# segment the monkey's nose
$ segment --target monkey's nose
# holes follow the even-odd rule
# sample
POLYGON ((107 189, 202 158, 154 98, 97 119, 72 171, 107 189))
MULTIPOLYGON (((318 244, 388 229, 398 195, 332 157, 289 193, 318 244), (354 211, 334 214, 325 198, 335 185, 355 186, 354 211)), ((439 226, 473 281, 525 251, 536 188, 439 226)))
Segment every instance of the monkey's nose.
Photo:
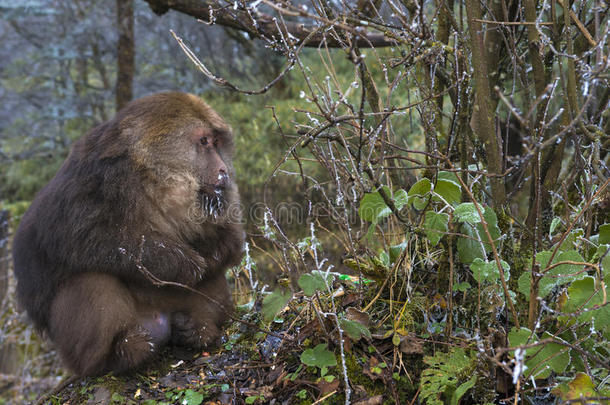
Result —
POLYGON ((226 172, 225 171, 221 169, 218 174, 217 181, 215 185, 216 190, 217 189, 223 189, 227 186, 228 182, 228 176, 226 172))

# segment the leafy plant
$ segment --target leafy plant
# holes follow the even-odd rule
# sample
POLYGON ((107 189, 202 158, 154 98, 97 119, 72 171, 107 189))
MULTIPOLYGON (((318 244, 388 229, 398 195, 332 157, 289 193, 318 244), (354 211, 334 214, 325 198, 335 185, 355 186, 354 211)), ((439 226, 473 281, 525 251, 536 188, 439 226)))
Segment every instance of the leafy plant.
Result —
POLYGON ((329 382, 333 381, 335 377, 331 375, 327 375, 329 367, 333 367, 337 365, 336 359, 333 352, 329 351, 327 348, 327 344, 323 343, 311 348, 307 349, 301 354, 300 358, 302 363, 308 366, 320 368, 320 376, 329 382))
POLYGON ((438 352, 433 356, 428 356, 424 357, 424 363, 428 366, 421 374, 420 388, 421 390, 420 397, 427 405, 441 405, 448 403, 457 405, 460 399, 473 387, 477 380, 477 375, 473 373, 476 363, 475 359, 471 356, 467 354, 465 350, 461 348, 454 348, 448 353, 438 352))

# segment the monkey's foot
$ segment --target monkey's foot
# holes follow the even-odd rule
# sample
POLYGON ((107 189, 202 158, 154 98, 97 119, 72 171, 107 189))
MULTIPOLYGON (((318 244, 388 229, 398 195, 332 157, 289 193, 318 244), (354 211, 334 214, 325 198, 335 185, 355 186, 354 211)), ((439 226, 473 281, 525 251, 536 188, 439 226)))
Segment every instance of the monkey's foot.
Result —
POLYGON ((126 371, 143 365, 148 360, 158 351, 158 347, 152 339, 149 331, 139 326, 134 327, 117 340, 115 345, 114 358, 109 361, 108 369, 117 373, 121 373, 126 371))
POLYGON ((196 349, 200 349, 214 344, 220 335, 220 331, 214 322, 208 322, 203 324, 197 325, 195 321, 189 316, 183 313, 179 312, 173 315, 172 320, 172 335, 171 340, 174 345, 188 347, 196 349))

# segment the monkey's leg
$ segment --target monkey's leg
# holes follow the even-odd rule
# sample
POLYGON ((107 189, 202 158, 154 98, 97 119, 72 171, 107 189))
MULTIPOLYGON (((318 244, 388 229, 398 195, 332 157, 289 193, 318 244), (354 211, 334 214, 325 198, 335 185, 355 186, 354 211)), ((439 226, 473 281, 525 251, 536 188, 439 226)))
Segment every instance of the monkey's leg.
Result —
POLYGON ((221 334, 220 326, 229 320, 229 315, 233 309, 231 294, 224 274, 220 274, 212 278, 204 280, 196 288, 202 295, 191 293, 188 298, 187 305, 172 315, 172 344, 198 349, 215 344, 221 334))
POLYGON ((143 315, 138 313, 132 296, 127 288, 116 278, 109 275, 89 273, 76 277, 65 284, 58 293, 52 304, 49 334, 67 365, 78 375, 96 375, 111 371, 119 373, 140 366, 153 355, 159 345, 163 344, 169 335, 170 328, 168 316, 156 311, 151 311, 143 315))

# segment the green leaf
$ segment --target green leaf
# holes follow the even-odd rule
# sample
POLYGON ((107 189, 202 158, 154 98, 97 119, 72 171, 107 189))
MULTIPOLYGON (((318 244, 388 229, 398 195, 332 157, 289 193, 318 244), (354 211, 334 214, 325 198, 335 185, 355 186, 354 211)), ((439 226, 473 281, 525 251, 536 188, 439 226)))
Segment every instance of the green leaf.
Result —
POLYGON ((553 235, 554 232, 557 226, 561 223, 561 219, 558 217, 556 217, 552 220, 549 231, 549 235, 553 235))
POLYGON ((408 202, 408 196, 406 191, 402 189, 398 189, 393 195, 393 199, 395 206, 398 210, 402 209, 408 202))
POLYGON ((531 272, 524 272, 519 276, 518 281, 518 291, 522 293, 523 295, 529 299, 531 286, 531 272))
MULTIPOLYGON (((497 282, 500 278, 500 273, 497 265, 495 261, 486 262, 479 258, 475 258, 473 262, 470 266, 473 273, 473 276, 477 282, 482 283, 480 282, 486 281, 492 283, 497 282)), ((504 271, 505 277, 507 281, 510 276, 510 267, 506 261, 500 260, 501 265, 504 271)))
MULTIPOLYGON (((359 214, 360 218, 366 221, 377 223, 381 219, 390 215, 391 211, 381 196, 379 192, 375 192, 371 193, 366 193, 360 201, 359 214)), ((389 188, 385 187, 387 192, 389 192, 389 188)))
POLYGON ((328 292, 328 286, 331 286, 334 279, 334 275, 328 274, 325 282, 325 273, 320 272, 315 270, 310 273, 302 275, 298 280, 298 284, 302 289, 305 295, 310 296, 314 295, 316 291, 328 292))
MULTIPOLYGON (((483 212, 483 216, 487 224, 488 230, 492 239, 495 243, 499 239, 501 235, 501 231, 498 226, 496 214, 492 208, 486 205, 483 212)), ((477 228, 485 245, 486 250, 489 251, 491 250, 491 246, 489 243, 482 224, 478 222, 477 228)))
POLYGON ((308 366, 315 366, 319 368, 335 366, 337 364, 336 359, 334 355, 331 351, 327 350, 327 344, 323 343, 324 344, 319 344, 312 349, 307 349, 300 355, 301 362, 308 366))
MULTIPOLYGON (((585 278, 573 282, 568 289, 568 299, 565 305, 562 309, 562 312, 573 313, 588 309, 578 316, 577 320, 580 322, 588 322, 594 319, 592 327, 603 332, 606 336, 610 335, 610 306, 595 307, 603 303, 603 294, 600 287, 596 289, 594 277, 586 276, 585 278)), ((560 318, 565 320, 565 316, 560 318)))
POLYGON ((345 319, 340 319, 339 323, 341 328, 352 340, 356 341, 360 340, 362 336, 367 336, 365 337, 371 338, 371 333, 367 327, 358 322, 345 319))
MULTIPOLYGON (((366 193, 360 201, 359 214, 360 218, 375 224, 392 213, 379 191, 371 193, 366 193)), ((395 207, 399 210, 408 203, 408 197, 406 192, 402 189, 397 190, 393 195, 391 191, 387 186, 382 186, 384 192, 388 194, 392 200, 395 207)))
POLYGON ((422 178, 422 179, 415 183, 409 190, 407 194, 409 196, 419 195, 420 196, 424 196, 431 191, 431 184, 430 180, 426 178, 422 178))
POLYGON ((604 224, 599 227, 599 243, 602 244, 610 244, 610 224, 604 224))
POLYGON ((272 321, 277 313, 285 307, 292 297, 292 292, 288 291, 277 290, 272 293, 264 298, 262 306, 262 311, 263 319, 267 322, 272 321))
POLYGON ((467 282, 462 282, 458 284, 454 284, 453 289, 457 291, 464 292, 471 288, 471 285, 467 282))
POLYGON ((463 203, 457 206, 454 211, 454 216, 456 220, 463 223, 466 222, 473 224, 481 222, 481 219, 476 208, 474 203, 468 202, 467 203, 463 203))
POLYGON ((438 179, 434 187, 434 193, 441 197, 446 202, 451 205, 459 203, 461 200, 461 187, 452 181, 442 179, 438 179))
POLYGON ((402 243, 396 245, 390 246, 389 253, 390 264, 393 264, 404 250, 406 248, 407 244, 406 242, 402 242, 402 243))
POLYGON ((457 174, 456 172, 440 171, 439 170, 437 178, 440 179, 450 181, 454 183, 458 186, 461 187, 461 183, 458 179, 457 174))
MULTIPOLYGON (((540 346, 535 346, 525 349, 525 354, 526 358, 525 362, 526 368, 523 373, 524 377, 528 378, 533 375, 537 379, 549 378, 551 371, 561 373, 565 371, 571 360, 568 348, 562 345, 555 343, 547 343, 540 346)), ((509 332, 508 337, 509 345, 512 347, 537 343, 540 339, 528 329, 523 327, 518 330, 514 328, 509 332)), ((541 338, 545 339, 552 338, 560 340, 557 336, 554 336, 546 331, 541 338)), ((514 351, 511 351, 511 355, 514 356, 514 351)))
POLYGON ((475 375, 474 375, 466 382, 457 387, 452 396, 451 401, 451 405, 458 405, 461 398, 469 389, 473 387, 477 380, 477 376, 475 375))
POLYGON ((571 400, 578 403, 580 398, 595 397, 600 395, 596 390, 593 382, 587 374, 580 372, 570 381, 560 383, 552 392, 566 402, 571 400))
POLYGON ((481 244, 478 239, 478 234, 474 227, 467 223, 464 223, 461 227, 461 232, 466 236, 459 236, 457 242, 457 248, 460 261, 465 264, 471 264, 476 258, 485 259, 485 254, 481 244))
POLYGON ((604 244, 599 246, 597 251, 595 255, 596 259, 602 258, 601 263, 601 268, 605 283, 610 285, 610 252, 607 251, 610 249, 610 244, 604 244))
POLYGON ((444 234, 448 231, 448 227, 449 215, 444 213, 437 213, 433 211, 426 211, 425 216, 424 224, 426 235, 432 244, 432 245, 436 246, 444 234))
MULTIPOLYGON (((539 296, 544 297, 548 295, 555 286, 567 284, 572 281, 586 277, 586 273, 582 272, 585 267, 581 265, 563 264, 546 271, 546 272, 539 282, 539 296)), ((552 264, 565 261, 584 262, 583 257, 575 250, 569 250, 557 253, 553 260, 552 264)), ((549 266, 549 262, 552 252, 550 251, 541 251, 536 256, 536 262, 539 263, 542 272, 549 266)), ((531 273, 527 279, 523 279, 519 289, 525 295, 529 298, 529 293, 531 282, 531 273)))
POLYGON ((411 187, 408 192, 408 202, 412 204, 415 209, 420 211, 424 209, 428 203, 429 197, 428 193, 430 192, 431 188, 431 184, 430 180, 426 178, 422 178, 411 187))
POLYGON ((188 405, 198 405, 202 403, 204 398, 203 394, 197 391, 195 391, 191 389, 186 389, 188 390, 184 391, 184 396, 182 400, 181 399, 181 404, 188 405))

